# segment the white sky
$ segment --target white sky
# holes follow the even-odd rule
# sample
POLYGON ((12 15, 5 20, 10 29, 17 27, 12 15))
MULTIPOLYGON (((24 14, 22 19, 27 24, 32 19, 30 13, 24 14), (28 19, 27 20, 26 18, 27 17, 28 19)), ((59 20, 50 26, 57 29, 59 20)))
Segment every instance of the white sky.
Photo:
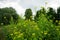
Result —
POLYGON ((60 1, 58 0, 0 0, 0 8, 7 7, 12 7, 16 9, 14 10, 16 10, 18 14, 23 16, 24 13, 26 8, 31 8, 33 11, 34 12, 36 7, 37 10, 40 9, 41 6, 48 7, 52 7, 56 9, 60 4, 60 1), (47 4, 44 3, 47 2, 47 4))

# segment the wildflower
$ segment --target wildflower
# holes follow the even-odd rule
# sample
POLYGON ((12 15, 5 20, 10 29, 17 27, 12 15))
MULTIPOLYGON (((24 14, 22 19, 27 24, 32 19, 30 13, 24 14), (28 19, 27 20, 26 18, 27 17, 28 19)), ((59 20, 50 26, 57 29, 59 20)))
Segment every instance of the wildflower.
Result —
POLYGON ((23 18, 25 19, 27 17, 24 16, 23 18))
POLYGON ((29 20, 30 22, 30 19, 29 20))
POLYGON ((45 36, 47 33, 47 31, 45 31, 44 34, 45 36))
POLYGON ((6 19, 6 17, 3 18, 6 19))
POLYGON ((37 28, 39 26, 36 25, 35 27, 37 28))
POLYGON ((20 36, 19 34, 18 38, 22 37, 20 36))
POLYGON ((32 33, 32 36, 35 36, 35 33, 32 33))
POLYGON ((58 20, 55 21, 58 22, 58 20))
POLYGON ((20 33, 18 37, 19 38, 23 36, 23 33, 20 33))
POLYGON ((43 31, 40 32, 43 33, 43 31))
POLYGON ((24 24, 24 27, 26 27, 26 24, 24 24))
POLYGON ((39 30, 38 26, 36 29, 37 30, 39 30))
POLYGON ((16 34, 18 34, 18 32, 13 33, 16 34))
POLYGON ((42 40, 42 38, 38 38, 41 40, 42 40))
POLYGON ((12 36, 14 34, 9 34, 12 36))
POLYGON ((29 17, 32 18, 32 16, 29 17))
POLYGON ((55 17, 52 18, 55 19, 55 17))
POLYGON ((56 28, 57 32, 59 29, 60 28, 56 28))
POLYGON ((60 24, 60 19, 59 22, 60 24))
POLYGON ((52 22, 52 20, 49 21, 52 22))
POLYGON ((59 23, 60 25, 60 22, 59 23))
POLYGON ((32 22, 35 23, 35 21, 32 22))
POLYGON ((12 39, 15 40, 17 38, 15 37, 12 39))
POLYGON ((16 28, 18 27, 13 27, 16 28))
POLYGON ((0 24, 3 25, 3 23, 0 24))
POLYGON ((23 36, 23 33, 20 33, 21 36, 23 36))

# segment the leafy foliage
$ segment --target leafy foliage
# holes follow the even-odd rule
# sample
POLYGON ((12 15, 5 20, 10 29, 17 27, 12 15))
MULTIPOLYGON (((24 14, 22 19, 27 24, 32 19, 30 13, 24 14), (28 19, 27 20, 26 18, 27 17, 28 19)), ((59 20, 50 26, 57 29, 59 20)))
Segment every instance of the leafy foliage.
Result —
POLYGON ((29 9, 26 9, 25 14, 25 19, 29 19, 32 20, 32 11, 29 7, 29 9))
POLYGON ((8 7, 4 8, 0 8, 0 25, 5 25, 10 24, 11 17, 13 17, 14 21, 15 22, 16 22, 18 18, 18 14, 16 13, 15 9, 11 8, 13 7, 6 8, 8 7))
MULTIPOLYGON (((14 18, 12 16, 10 20, 11 20, 9 25, 2 26, 0 30, 0 38, 1 40, 60 40, 60 26, 57 26, 53 24, 53 18, 52 17, 56 17, 54 14, 55 14, 55 11, 53 9, 51 9, 47 12, 47 14, 46 14, 46 11, 44 11, 45 9, 42 9, 42 11, 41 10, 37 11, 36 17, 37 19, 31 21, 32 18, 29 17, 33 15, 29 13, 32 13, 31 9, 28 10, 25 12, 26 14, 25 14, 26 20, 22 19, 21 17, 18 18, 18 20, 17 20, 18 22, 16 24, 14 23, 14 18), (52 18, 52 19, 50 19, 48 20, 48 18, 47 17, 52 18), (49 17, 50 15, 52 15, 51 17, 49 17), (48 14, 51 13, 51 14, 48 14), (28 15, 30 15, 28 16, 28 15), (37 19, 39 19, 37 20, 37 19), (36 22, 35 21, 36 20, 36 22), (4 37, 2 38, 2 37, 4 37), (49 15, 49 16, 48 16, 49 15), (54 16, 53 15, 54 15, 54 16)), ((9 13, 10 13, 10 12, 9 13)), ((3 23, 2 24, 3 24, 3 23)))
POLYGON ((37 21, 38 21, 38 19, 41 15, 42 14, 46 15, 44 14, 46 14, 46 10, 43 8, 37 11, 35 17, 34 15, 34 20, 37 21))

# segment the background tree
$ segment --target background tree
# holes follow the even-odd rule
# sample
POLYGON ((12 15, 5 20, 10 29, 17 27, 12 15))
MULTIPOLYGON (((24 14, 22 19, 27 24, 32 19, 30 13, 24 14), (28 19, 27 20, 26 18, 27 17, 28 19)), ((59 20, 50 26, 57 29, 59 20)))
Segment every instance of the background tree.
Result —
POLYGON ((55 17, 55 21, 57 22, 58 25, 60 18, 60 7, 57 8, 57 13, 55 17))
POLYGON ((38 10, 36 13, 35 17, 34 15, 34 20, 37 21, 38 21, 38 19, 41 13, 41 10, 38 10))
POLYGON ((54 18, 56 13, 54 9, 50 7, 47 13, 48 19, 54 20, 52 19, 54 18))
POLYGON ((0 25, 1 25, 5 24, 3 25, 10 24, 11 18, 12 17, 13 17, 13 21, 16 22, 17 22, 18 16, 18 14, 17 14, 15 9, 11 7, 8 8, 8 7, 4 8, 0 8, 0 25))
POLYGON ((55 10, 54 9, 50 7, 47 13, 47 18, 48 20, 52 20, 53 24, 57 24, 56 19, 57 15, 55 10))
POLYGON ((32 11, 29 7, 29 9, 26 9, 25 14, 25 19, 27 19, 30 20, 28 19, 32 20, 32 11))
POLYGON ((35 16, 34 19, 35 21, 39 21, 38 20, 41 14, 45 14, 44 15, 46 14, 46 10, 43 8, 37 11, 35 16))
POLYGON ((41 9, 41 13, 45 15, 46 13, 46 9, 44 7, 41 9))

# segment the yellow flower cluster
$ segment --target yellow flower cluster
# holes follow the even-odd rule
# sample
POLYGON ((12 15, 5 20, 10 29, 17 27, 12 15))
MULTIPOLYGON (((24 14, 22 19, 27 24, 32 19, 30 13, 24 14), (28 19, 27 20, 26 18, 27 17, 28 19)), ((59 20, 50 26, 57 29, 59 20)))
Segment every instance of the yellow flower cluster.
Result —
POLYGON ((49 32, 46 31, 44 31, 44 35, 45 35, 49 32))
POLYGON ((6 17, 3 18, 6 19, 6 17))
POLYGON ((1 25, 4 25, 4 23, 1 23, 1 25))
POLYGON ((39 30, 39 27, 37 25, 33 28, 35 28, 35 30, 39 30))
POLYGON ((35 36, 35 33, 32 33, 32 36, 35 36))
POLYGON ((55 21, 58 22, 58 20, 55 21))
POLYGON ((59 31, 59 28, 56 28, 57 31, 59 31))

